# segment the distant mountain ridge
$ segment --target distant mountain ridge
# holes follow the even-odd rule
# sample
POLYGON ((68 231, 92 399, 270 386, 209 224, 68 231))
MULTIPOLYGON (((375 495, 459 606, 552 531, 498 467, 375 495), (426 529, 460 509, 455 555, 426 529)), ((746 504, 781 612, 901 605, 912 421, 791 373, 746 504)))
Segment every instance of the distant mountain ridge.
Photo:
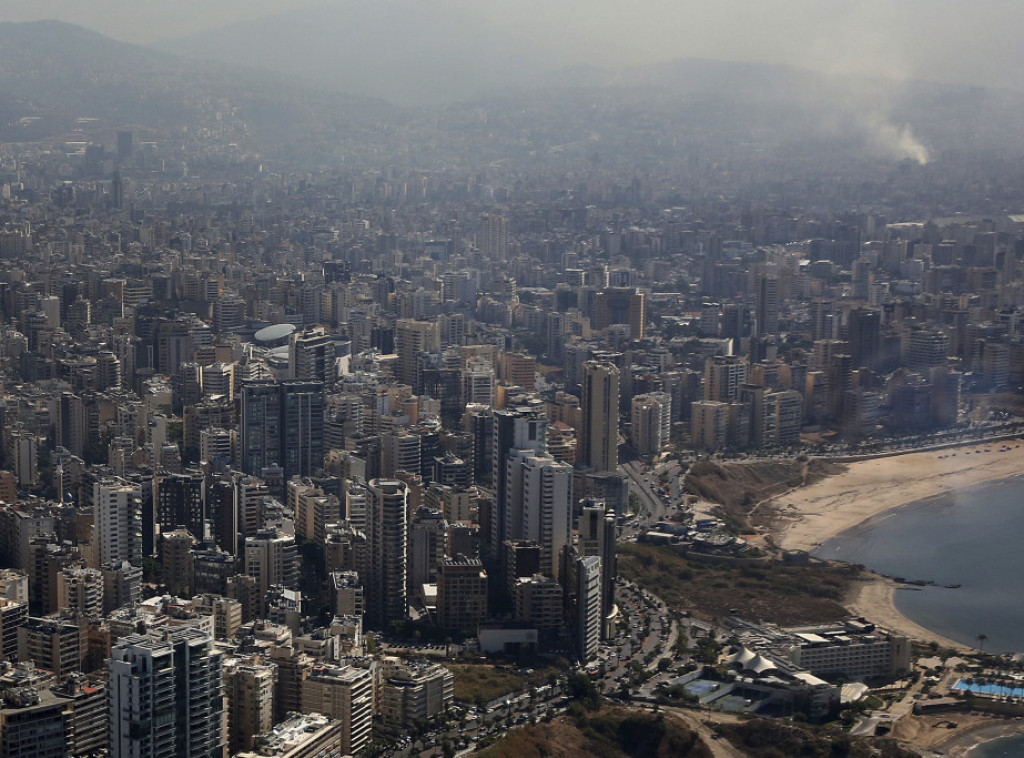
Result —
POLYGON ((516 49, 515 38, 480 32, 481 43, 458 47, 443 29, 447 20, 418 9, 426 4, 410 2, 412 31, 360 23, 351 36, 339 37, 311 11, 243 25, 243 31, 224 29, 151 49, 116 41, 80 27, 55 21, 0 25, 0 140, 82 139, 128 126, 180 139, 204 127, 254 153, 317 167, 335 159, 380 161, 396 155, 417 165, 442 166, 467 160, 467 140, 476 140, 480 160, 501 160, 524 150, 524 134, 538 139, 534 152, 549 144, 583 146, 596 135, 606 144, 637 144, 657 131, 660 146, 692 142, 702 152, 708 143, 753 145, 761 149, 803 150, 814 140, 889 159, 927 161, 935 151, 974 149, 1018 150, 1024 135, 1024 95, 973 87, 834 76, 783 66, 687 58, 639 67, 564 65, 516 49), (420 107, 402 107, 381 99, 390 96, 420 107), (476 65, 486 46, 488 65, 476 65), (242 44, 251 58, 232 52, 242 44), (204 52, 206 59, 183 57, 204 52), (292 70, 270 70, 288 63, 292 70))
POLYGON ((383 102, 335 94, 327 98, 282 74, 249 71, 235 64, 192 60, 167 52, 109 39, 100 33, 58 20, 0 24, 0 138, 22 141, 81 132, 81 120, 95 121, 92 127, 132 125, 170 131, 200 124, 225 111, 234 112, 258 133, 280 134, 307 120, 375 118, 394 109, 383 102))
POLYGON ((153 48, 197 59, 215 60, 288 75, 332 90, 383 98, 402 105, 428 106, 484 98, 490 93, 512 88, 616 86, 666 86, 687 91, 723 89, 752 93, 767 84, 777 88, 792 80, 816 78, 816 74, 787 66, 688 58, 637 67, 564 63, 556 45, 515 31, 492 28, 482 19, 421 3, 403 3, 393 0, 366 3, 350 0, 327 6, 313 6, 272 17, 253 19, 208 31, 155 43, 153 48))

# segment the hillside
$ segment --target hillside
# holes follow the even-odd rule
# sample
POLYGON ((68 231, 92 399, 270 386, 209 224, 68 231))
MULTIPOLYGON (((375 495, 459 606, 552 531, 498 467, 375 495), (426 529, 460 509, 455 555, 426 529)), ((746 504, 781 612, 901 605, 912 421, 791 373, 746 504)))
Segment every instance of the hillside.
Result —
POLYGON ((751 517, 752 511, 759 502, 792 488, 813 483, 825 477, 840 473, 845 470, 844 466, 817 459, 805 460, 788 459, 747 463, 715 463, 708 461, 700 461, 692 465, 686 475, 684 486, 686 492, 723 506, 727 514, 741 527, 749 526, 748 520, 762 524, 771 514, 758 513, 751 517))
POLYGON ((848 611, 840 604, 851 583, 861 571, 853 566, 816 564, 792 565, 774 562, 759 566, 740 565, 703 560, 698 556, 680 556, 669 547, 620 543, 617 567, 622 575, 658 594, 674 610, 687 611, 700 618, 719 621, 735 611, 744 618, 776 623, 784 626, 828 622, 847 617, 848 611))
POLYGON ((484 758, 567 758, 585 755, 603 758, 710 758, 712 754, 696 734, 674 720, 667 719, 663 716, 617 708, 604 708, 596 713, 586 713, 579 709, 574 716, 566 715, 544 724, 531 725, 510 731, 507 736, 494 745, 476 753, 484 758))
POLYGON ((859 738, 834 730, 820 730, 795 726, 778 721, 759 719, 739 723, 719 725, 718 731, 749 758, 781 758, 785 756, 805 756, 809 758, 831 758, 835 756, 846 756, 850 758, 914 758, 919 753, 901 747, 895 740, 883 738, 859 738))
POLYGON ((54 21, 0 24, 0 139, 14 141, 81 139, 127 126, 152 131, 154 136, 181 135, 207 129, 257 149, 266 149, 286 135, 293 139, 313 125, 363 124, 391 114, 394 109, 379 101, 335 95, 328 99, 280 74, 257 73, 236 65, 191 61, 175 55, 121 42, 71 24, 54 21))

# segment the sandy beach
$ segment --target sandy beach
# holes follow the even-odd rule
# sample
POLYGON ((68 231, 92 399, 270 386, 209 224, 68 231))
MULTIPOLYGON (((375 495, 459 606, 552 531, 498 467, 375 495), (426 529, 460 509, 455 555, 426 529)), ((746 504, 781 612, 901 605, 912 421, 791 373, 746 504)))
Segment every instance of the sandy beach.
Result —
POLYGON ((846 472, 805 487, 792 490, 773 499, 771 504, 777 515, 773 536, 776 545, 785 550, 811 550, 826 540, 896 507, 952 491, 1024 473, 1024 444, 1011 441, 973 445, 939 451, 915 453, 850 463, 846 472))
POLYGON ((988 714, 959 712, 901 720, 896 727, 893 736, 909 742, 922 750, 925 756, 947 756, 961 758, 971 755, 971 750, 983 742, 1004 737, 1020 735, 1024 730, 1024 723, 1016 719, 1007 719, 988 714), (951 723, 957 724, 953 730, 946 727, 951 723))
MULTIPOLYGON (((1024 444, 1012 441, 966 446, 939 451, 915 453, 850 463, 846 472, 778 496, 770 504, 776 514, 772 535, 775 544, 785 550, 812 550, 823 542, 901 506, 951 491, 1002 479, 1024 472, 1024 444)), ((850 612, 922 642, 936 641, 943 646, 961 650, 969 648, 932 632, 910 620, 897 610, 893 599, 899 585, 884 577, 876 577, 856 584, 844 603, 850 612)))
POLYGON ((843 600, 843 604, 854 616, 862 616, 870 621, 890 630, 922 642, 935 642, 943 647, 963 651, 971 650, 969 647, 937 634, 914 622, 899 612, 894 603, 894 592, 901 591, 896 583, 889 579, 872 574, 870 578, 856 583, 847 597, 843 600))

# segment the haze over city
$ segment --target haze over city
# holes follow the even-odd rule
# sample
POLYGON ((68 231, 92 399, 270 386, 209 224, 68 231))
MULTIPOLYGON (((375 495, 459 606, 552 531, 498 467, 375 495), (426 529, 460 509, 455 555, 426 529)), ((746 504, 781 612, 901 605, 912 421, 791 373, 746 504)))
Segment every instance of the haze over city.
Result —
MULTIPOLYGON (((327 32, 341 44, 361 31, 355 20, 370 16, 394 31, 399 42, 409 33, 408 20, 426 17, 443 20, 443 32, 435 51, 448 44, 478 44, 483 34, 500 49, 512 44, 522 64, 549 70, 568 65, 596 65, 613 69, 691 57, 790 65, 824 72, 1019 87, 1018 72, 1024 56, 1018 45, 1018 31, 1024 24, 1024 8, 1012 0, 983 0, 968 4, 955 0, 852 0, 848 2, 822 2, 818 0, 779 0, 770 3, 736 0, 712 3, 688 1, 651 0, 623 3, 612 0, 495 0, 486 3, 458 0, 358 2, 347 0, 326 3, 303 0, 219 0, 213 3, 185 0, 175 2, 112 0, 82 3, 65 0, 41 0, 0 8, 0 21, 65 20, 129 43, 151 44, 215 30, 228 36, 243 31, 250 22, 293 16, 319 23, 306 28, 311 36, 327 32)), ((283 38, 280 44, 296 59, 305 55, 300 39, 283 38)), ((381 38, 382 54, 400 52, 381 38)))
POLYGON ((1024 92, 1017 83, 1024 9, 1008 2, 692 2, 580 0, 41 2, 0 7, 0 758, 481 758, 883 756, 1024 754, 1024 604, 1017 602, 1024 563, 1024 156, 1024 92))

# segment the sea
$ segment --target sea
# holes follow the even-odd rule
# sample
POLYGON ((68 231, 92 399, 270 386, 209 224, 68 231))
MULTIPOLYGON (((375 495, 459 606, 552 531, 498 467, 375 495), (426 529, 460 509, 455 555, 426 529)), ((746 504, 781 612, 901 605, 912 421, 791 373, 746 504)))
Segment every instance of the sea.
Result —
POLYGON ((971 758, 1020 758, 1024 753, 1024 736, 1012 736, 984 742, 971 749, 967 755, 971 758))
MULTIPOLYGON (((821 545, 813 555, 862 564, 873 571, 913 582, 896 591, 894 601, 899 611, 920 625, 950 639, 991 652, 1024 652, 1024 548, 1024 474, 1014 477, 918 501, 879 515, 821 545)), ((970 751, 969 758, 1018 758, 1024 755, 1024 736, 1013 736, 982 742, 970 751)))
POLYGON ((942 636, 988 652, 1024 652, 1024 508, 1024 474, 1010 478, 922 500, 879 515, 833 539, 824 542, 813 554, 817 557, 859 563, 876 572, 914 582, 896 591, 894 602, 899 611, 922 626, 942 636))

